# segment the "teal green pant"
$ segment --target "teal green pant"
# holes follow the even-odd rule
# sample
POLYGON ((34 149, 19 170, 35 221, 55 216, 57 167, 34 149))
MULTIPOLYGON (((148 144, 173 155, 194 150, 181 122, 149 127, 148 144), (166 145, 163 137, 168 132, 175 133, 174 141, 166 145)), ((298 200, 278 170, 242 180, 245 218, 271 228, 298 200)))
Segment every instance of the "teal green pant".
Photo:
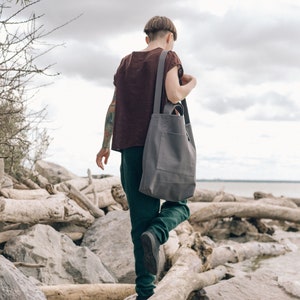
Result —
POLYGON ((149 229, 154 231, 160 243, 163 244, 168 240, 169 232, 182 222, 189 218, 190 213, 185 200, 178 202, 165 201, 160 208, 160 199, 153 198, 139 192, 139 186, 142 174, 142 163, 143 147, 132 147, 122 151, 121 162, 121 179, 124 190, 126 194, 129 205, 132 229, 131 234, 134 247, 135 266, 136 278, 136 291, 139 296, 147 297, 153 294, 155 277, 144 269, 143 250, 140 238, 142 233, 149 229))

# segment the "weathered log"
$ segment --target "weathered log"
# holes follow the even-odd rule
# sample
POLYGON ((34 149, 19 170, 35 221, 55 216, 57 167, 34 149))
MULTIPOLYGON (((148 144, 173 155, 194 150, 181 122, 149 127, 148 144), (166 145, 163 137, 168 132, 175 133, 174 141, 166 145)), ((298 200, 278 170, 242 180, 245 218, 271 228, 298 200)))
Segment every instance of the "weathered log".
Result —
POLYGON ((1 190, 2 182, 4 182, 4 159, 2 158, 0 158, 0 188, 1 190))
POLYGON ((261 256, 276 256, 284 254, 289 250, 287 246, 277 243, 266 243, 260 242, 253 241, 245 243, 237 243, 230 245, 224 245, 214 248, 212 254, 207 261, 207 269, 218 267, 216 266, 222 265, 226 263, 236 263, 248 259, 252 257, 261 256))
POLYGON ((222 265, 228 262, 234 263, 257 256, 264 255, 277 255, 284 254, 287 250, 285 246, 277 243, 266 243, 250 242, 243 244, 236 243, 232 245, 228 245, 217 247, 212 249, 209 243, 204 240, 198 233, 193 233, 183 246, 180 247, 173 259, 173 265, 162 280, 159 282, 154 295, 148 299, 153 300, 183 300, 187 299, 191 292, 199 290, 209 285, 216 283, 225 276, 226 270, 222 265), (209 271, 206 270, 213 269, 209 271))
POLYGON ((88 186, 80 191, 85 194, 93 193, 93 189, 94 191, 95 189, 96 193, 109 189, 114 185, 120 184, 120 178, 115 176, 109 176, 111 177, 107 177, 99 179, 93 179, 93 188, 92 186, 88 186))
POLYGON ((6 242, 10 239, 16 236, 22 232, 24 230, 7 230, 9 231, 0 232, 0 244, 6 242))
POLYGON ((73 185, 71 186, 77 187, 75 188, 83 193, 85 192, 83 190, 89 186, 88 179, 88 178, 79 177, 79 178, 68 180, 69 181, 59 183, 54 185, 55 189, 58 191, 64 192, 68 192, 68 189, 66 185, 67 183, 73 185))
POLYGON ((264 204, 268 204, 278 206, 293 208, 298 208, 298 206, 292 200, 285 198, 278 198, 273 197, 269 198, 260 198, 260 199, 255 201, 255 203, 264 204))
POLYGON ((201 237, 198 233, 194 233, 187 239, 185 239, 185 243, 177 251, 173 258, 173 265, 166 275, 159 283, 155 291, 155 294, 149 299, 154 300, 162 299, 169 300, 185 300, 194 291, 201 290, 203 287, 217 283, 221 279, 223 278, 226 272, 226 268, 222 267, 200 274, 204 268, 203 263, 210 254, 211 256, 212 248, 201 237))
POLYGON ((186 300, 192 291, 196 291, 208 286, 215 284, 221 280, 225 276, 227 271, 224 266, 220 266, 214 269, 203 273, 185 272, 178 272, 178 274, 174 274, 173 281, 169 280, 163 283, 165 276, 162 280, 155 291, 155 294, 148 300, 162 300, 160 299, 169 300, 186 300), (174 281, 175 277, 177 279, 174 281))
POLYGON ((115 201, 121 205, 124 211, 129 209, 127 198, 124 190, 121 184, 116 184, 118 185, 113 185, 111 189, 111 193, 115 201))
MULTIPOLYGON (((97 207, 102 208, 104 208, 114 204, 116 204, 116 202, 113 197, 111 193, 111 189, 107 189, 96 193, 96 197, 97 203, 96 202, 97 207)), ((94 195, 92 194, 86 194, 86 196, 90 201, 94 201, 94 195)))
POLYGON ((40 189, 40 186, 34 182, 34 181, 29 178, 23 177, 21 177, 21 182, 27 186, 28 188, 33 189, 40 189))
POLYGON ((288 198, 295 203, 299 208, 300 205, 300 198, 288 198))
POLYGON ((66 183, 69 189, 69 194, 68 196, 72 198, 74 201, 79 202, 85 206, 90 212, 96 218, 104 216, 104 212, 93 204, 88 198, 75 187, 71 184, 70 183, 66 183))
POLYGON ((196 189, 192 198, 187 199, 191 202, 246 202, 248 199, 221 191, 214 191, 196 188, 196 189))
POLYGON ((221 193, 218 191, 214 191, 203 189, 196 188, 194 192, 194 195, 188 199, 191 202, 212 202, 215 197, 221 193))
POLYGON ((88 173, 89 185, 91 185, 92 188, 93 200, 94 205, 98 205, 97 196, 97 195, 93 182, 92 174, 90 169, 88 169, 87 172, 88 173))
POLYGON ((9 198, 17 200, 19 199, 26 200, 36 200, 34 199, 41 200, 46 198, 50 195, 49 194, 45 189, 37 189, 29 190, 11 189, 4 188, 0 190, 0 192, 5 198, 9 198))
POLYGON ((89 226, 94 220, 93 216, 88 212, 80 207, 71 199, 67 198, 65 194, 60 193, 49 197, 44 200, 17 200, 0 197, 0 222, 23 223, 28 224, 62 222, 68 222, 85 226, 89 226))
POLYGON ((203 222, 208 221, 215 218, 235 217, 248 218, 271 219, 295 222, 300 224, 300 209, 295 207, 295 209, 271 205, 269 204, 248 203, 226 202, 220 203, 189 203, 189 207, 192 213, 190 219, 191 223, 203 222))
POLYGON ((130 295, 134 293, 135 287, 133 284, 72 284, 70 285, 41 286, 39 287, 44 294, 45 294, 48 300, 79 300, 83 299, 88 300, 98 299, 105 300, 118 300, 123 299, 130 295))
POLYGON ((79 232, 67 232, 63 233, 66 234, 71 240, 76 241, 81 240, 83 237, 83 233, 79 232))

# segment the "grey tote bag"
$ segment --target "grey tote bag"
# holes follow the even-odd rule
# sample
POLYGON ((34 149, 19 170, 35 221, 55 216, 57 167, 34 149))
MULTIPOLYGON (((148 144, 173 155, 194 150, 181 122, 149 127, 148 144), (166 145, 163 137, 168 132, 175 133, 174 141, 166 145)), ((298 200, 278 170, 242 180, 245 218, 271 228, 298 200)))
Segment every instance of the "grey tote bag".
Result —
POLYGON ((165 59, 168 51, 162 51, 160 56, 157 74, 153 113, 150 122, 145 143, 143 155, 143 171, 139 191, 155 198, 162 199, 175 202, 184 200, 192 196, 194 192, 196 183, 195 172, 196 174, 196 150, 187 107, 185 99, 176 105, 169 102, 165 105, 163 113, 160 113, 164 66, 165 59), (177 113, 173 113, 175 108, 177 113))

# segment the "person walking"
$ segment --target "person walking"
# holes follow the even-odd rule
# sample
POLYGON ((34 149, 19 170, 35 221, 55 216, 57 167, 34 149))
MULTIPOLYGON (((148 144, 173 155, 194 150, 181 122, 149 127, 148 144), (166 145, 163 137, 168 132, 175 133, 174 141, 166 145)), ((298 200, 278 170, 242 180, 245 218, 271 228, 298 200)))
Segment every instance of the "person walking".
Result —
POLYGON ((155 276, 158 272, 159 254, 159 247, 168 240, 169 232, 182 222, 188 219, 190 215, 186 199, 179 202, 166 201, 161 205, 161 200, 145 195, 138 191, 142 175, 142 165, 143 149, 153 108, 156 77, 159 57, 163 50, 169 50, 165 61, 164 78, 164 84, 162 96, 162 108, 167 101, 176 103, 184 99, 196 85, 196 79, 192 76, 184 73, 179 56, 173 51, 174 43, 177 38, 177 29, 169 18, 162 16, 155 16, 146 23, 144 30, 146 38, 147 47, 140 51, 134 51, 122 59, 114 77, 114 83, 115 89, 112 101, 107 109, 102 146, 96 157, 96 163, 102 170, 108 162, 110 154, 110 149, 121 152, 121 165, 120 169, 122 185, 128 200, 132 230, 131 234, 134 250, 137 300, 144 300, 149 298, 154 294, 155 284, 155 276))

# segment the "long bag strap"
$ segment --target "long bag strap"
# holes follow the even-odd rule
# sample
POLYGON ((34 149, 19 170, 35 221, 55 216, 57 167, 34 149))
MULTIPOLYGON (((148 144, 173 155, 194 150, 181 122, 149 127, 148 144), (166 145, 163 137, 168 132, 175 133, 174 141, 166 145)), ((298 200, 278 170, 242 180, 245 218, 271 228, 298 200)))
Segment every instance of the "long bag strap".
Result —
MULTIPOLYGON (((160 113, 161 103, 162 91, 164 71, 165 60, 168 52, 167 50, 163 50, 160 55, 159 60, 156 78, 155 92, 153 108, 153 113, 158 114, 160 113)), ((181 105, 183 111, 185 123, 188 131, 189 138, 194 146, 195 146, 192 130, 190 123, 190 119, 186 99, 183 99, 182 101, 176 104, 172 104, 168 102, 165 106, 164 111, 164 113, 171 113, 170 110, 178 109, 177 108, 178 105, 181 105)), ((182 114, 180 111, 178 112, 182 114)))

